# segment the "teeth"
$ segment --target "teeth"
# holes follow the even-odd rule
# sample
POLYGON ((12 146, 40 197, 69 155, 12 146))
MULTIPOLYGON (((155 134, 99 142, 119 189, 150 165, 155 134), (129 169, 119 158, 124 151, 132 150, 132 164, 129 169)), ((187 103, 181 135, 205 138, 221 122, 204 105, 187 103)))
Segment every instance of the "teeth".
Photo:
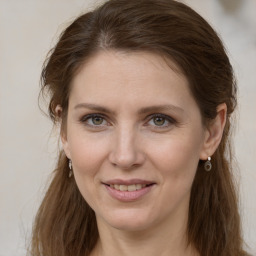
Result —
POLYGON ((135 191, 136 189, 136 185, 129 185, 128 187, 128 191, 135 191))
POLYGON ((140 184, 136 184, 136 189, 138 190, 142 188, 142 185, 140 184))
POLYGON ((147 184, 139 184, 125 185, 111 184, 110 187, 120 191, 134 191, 139 190, 147 186, 145 185, 147 184))
POLYGON ((119 191, 127 191, 128 187, 129 186, 124 185, 120 185, 119 189, 121 190, 119 191))

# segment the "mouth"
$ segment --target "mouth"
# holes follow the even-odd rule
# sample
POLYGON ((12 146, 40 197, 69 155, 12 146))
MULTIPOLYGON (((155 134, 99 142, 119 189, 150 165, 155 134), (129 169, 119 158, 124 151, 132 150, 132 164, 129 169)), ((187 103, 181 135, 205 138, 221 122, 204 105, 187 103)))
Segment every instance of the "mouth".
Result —
POLYGON ((136 201, 141 199, 148 194, 150 194, 150 192, 156 183, 151 181, 148 181, 140 179, 131 179, 127 180, 117 179, 113 179, 115 180, 110 180, 102 183, 106 188, 110 196, 116 200, 123 202, 127 202, 136 201))
POLYGON ((140 190, 146 187, 149 187, 154 185, 156 183, 144 184, 139 184, 141 183, 127 185, 123 184, 105 184, 104 182, 104 185, 106 185, 112 188, 113 189, 120 191, 127 191, 131 192, 140 190))

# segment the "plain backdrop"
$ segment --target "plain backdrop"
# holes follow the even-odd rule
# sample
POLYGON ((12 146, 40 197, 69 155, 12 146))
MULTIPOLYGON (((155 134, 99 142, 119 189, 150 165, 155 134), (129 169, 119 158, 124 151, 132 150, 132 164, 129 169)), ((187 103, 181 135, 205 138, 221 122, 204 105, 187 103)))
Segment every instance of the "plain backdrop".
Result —
MULTIPOLYGON (((55 43, 60 33, 76 16, 97 5, 96 1, 76 0, 0 0, 0 256, 14 256, 25 255, 31 232, 32 222, 46 186, 56 162, 57 142, 58 138, 52 127, 51 121, 41 113, 38 107, 39 80, 41 68, 47 52, 55 43)), ((234 140, 236 160, 241 172, 237 175, 240 185, 241 204, 240 209, 242 216, 245 241, 251 249, 251 254, 256 255, 256 176, 255 168, 256 152, 256 17, 256 0, 188 0, 184 2, 190 5, 212 24, 224 41, 237 76, 239 89, 239 104, 237 114, 237 125, 234 140)))

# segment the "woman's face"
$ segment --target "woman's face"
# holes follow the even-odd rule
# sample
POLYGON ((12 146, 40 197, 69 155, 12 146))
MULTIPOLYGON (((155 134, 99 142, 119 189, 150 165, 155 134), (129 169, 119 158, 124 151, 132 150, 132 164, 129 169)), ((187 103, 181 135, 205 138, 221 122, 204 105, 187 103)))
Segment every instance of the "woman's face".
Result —
POLYGON ((136 53, 128 53, 109 51, 102 51, 90 59, 82 68, 73 80, 69 103, 66 133, 62 137, 63 144, 67 157, 72 160, 74 176, 81 194, 95 212, 98 223, 124 230, 144 230, 164 223, 182 221, 187 218, 191 186, 196 172, 199 159, 205 156, 204 148, 205 132, 199 109, 189 90, 188 82, 182 74, 170 68, 160 56, 144 52, 136 53))

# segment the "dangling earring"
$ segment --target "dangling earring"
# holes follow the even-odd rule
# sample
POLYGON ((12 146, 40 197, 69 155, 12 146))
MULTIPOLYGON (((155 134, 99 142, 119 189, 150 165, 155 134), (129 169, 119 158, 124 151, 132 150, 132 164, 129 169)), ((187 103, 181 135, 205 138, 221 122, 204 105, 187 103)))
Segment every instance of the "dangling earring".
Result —
POLYGON ((204 167, 205 171, 210 171, 212 169, 212 165, 210 161, 211 161, 211 157, 209 156, 207 161, 204 163, 204 167))
POLYGON ((68 174, 69 178, 71 177, 73 173, 72 172, 72 162, 70 158, 69 161, 69 170, 70 168, 69 175, 68 174))

